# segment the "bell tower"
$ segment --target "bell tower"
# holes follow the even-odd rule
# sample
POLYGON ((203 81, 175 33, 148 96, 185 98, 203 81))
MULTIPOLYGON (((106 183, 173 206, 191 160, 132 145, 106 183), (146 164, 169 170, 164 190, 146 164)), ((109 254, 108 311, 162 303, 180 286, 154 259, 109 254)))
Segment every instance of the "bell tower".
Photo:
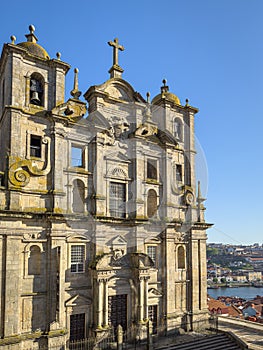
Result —
MULTIPOLYGON (((1 125, 0 144, 1 149, 0 162, 1 166, 0 170, 1 184, 10 190, 5 201, 5 209, 22 209, 24 205, 22 201, 22 190, 27 184, 31 175, 35 176, 30 182, 31 190, 38 189, 42 191, 48 191, 48 178, 39 185, 37 175, 48 175, 50 170, 51 140, 51 129, 52 121, 47 116, 49 111, 65 102, 65 77, 70 67, 67 63, 60 61, 61 54, 57 52, 57 57, 52 60, 44 48, 39 45, 34 26, 30 24, 29 32, 26 36, 27 41, 16 44, 16 37, 12 35, 11 42, 4 45, 0 61, 0 121, 1 125), (14 168, 23 170, 11 173, 14 168), (25 170, 26 166, 30 174, 25 170), (33 168, 38 170, 34 173, 33 168)), ((42 206, 35 203, 38 208, 42 206)))

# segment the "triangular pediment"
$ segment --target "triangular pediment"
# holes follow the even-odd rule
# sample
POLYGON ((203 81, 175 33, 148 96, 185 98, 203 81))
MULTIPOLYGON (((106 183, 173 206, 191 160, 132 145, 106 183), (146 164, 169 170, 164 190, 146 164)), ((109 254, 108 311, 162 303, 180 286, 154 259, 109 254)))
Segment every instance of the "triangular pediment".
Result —
POLYGON ((125 162, 130 163, 130 161, 127 157, 126 155, 119 151, 115 151, 117 152, 108 153, 110 154, 105 155, 105 159, 108 160, 119 162, 125 162))
POLYGON ((162 295, 162 293, 155 288, 150 288, 148 292, 148 297, 151 298, 161 297, 162 295))
POLYGON ((106 130, 109 129, 111 125, 107 119, 103 114, 98 111, 96 111, 91 113, 90 113, 87 119, 91 124, 95 126, 104 129, 102 130, 106 130))
POLYGON ((113 245, 127 245, 127 242, 122 236, 118 235, 118 236, 112 239, 110 243, 113 245))
POLYGON ((90 305, 92 304, 92 300, 88 298, 78 294, 74 296, 73 296, 66 301, 65 304, 66 307, 70 307, 86 305, 90 305))

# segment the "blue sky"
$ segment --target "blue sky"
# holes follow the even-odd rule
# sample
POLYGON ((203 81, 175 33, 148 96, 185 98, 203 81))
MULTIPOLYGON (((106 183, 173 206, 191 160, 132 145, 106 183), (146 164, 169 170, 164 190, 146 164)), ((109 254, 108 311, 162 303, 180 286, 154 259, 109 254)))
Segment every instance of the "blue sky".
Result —
MULTIPOLYGON (((28 34, 28 24, 34 24, 39 42, 48 52, 50 56, 55 58, 58 51, 62 54, 61 59, 79 69, 79 86, 84 93, 90 85, 100 84, 109 78, 108 71, 112 63, 112 50, 106 42, 117 37, 126 50, 120 54, 119 64, 125 69, 123 76, 138 91, 144 96, 150 91, 152 97, 159 93, 162 79, 166 78, 171 91, 177 94, 183 104, 187 97, 191 105, 198 107, 200 111, 196 118, 196 135, 204 153, 208 171, 207 212, 206 217, 209 222, 214 223, 214 227, 208 231, 208 242, 239 243, 263 243, 261 222, 262 214, 263 185, 261 181, 263 177, 262 152, 263 148, 263 116, 261 104, 263 93, 263 0, 167 0, 163 2, 154 0, 112 1, 49 1, 15 0, 1 4, 0 21, 1 25, 0 38, 1 43, 10 42, 10 35, 15 35, 18 42, 25 41, 24 34, 28 34)), ((67 81, 67 98, 73 84, 73 69, 70 70, 67 81)))

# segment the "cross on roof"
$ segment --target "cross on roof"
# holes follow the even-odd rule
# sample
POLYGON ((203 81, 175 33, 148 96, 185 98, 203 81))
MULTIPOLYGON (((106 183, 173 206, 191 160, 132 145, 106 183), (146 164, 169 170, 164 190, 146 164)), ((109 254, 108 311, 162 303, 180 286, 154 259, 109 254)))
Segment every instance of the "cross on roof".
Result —
POLYGON ((109 41, 108 44, 113 47, 113 66, 116 65, 118 66, 118 52, 119 50, 124 51, 124 47, 121 45, 119 45, 119 41, 118 38, 115 38, 114 41, 109 41))

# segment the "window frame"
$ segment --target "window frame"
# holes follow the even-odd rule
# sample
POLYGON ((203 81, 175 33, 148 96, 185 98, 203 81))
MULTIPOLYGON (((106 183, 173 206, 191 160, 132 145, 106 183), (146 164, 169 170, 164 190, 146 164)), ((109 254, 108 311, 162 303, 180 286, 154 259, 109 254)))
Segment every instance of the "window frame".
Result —
POLYGON ((114 218, 125 219, 127 215, 127 184, 126 182, 118 181, 114 181, 110 180, 109 183, 109 215, 114 218), (114 199, 111 195, 111 185, 118 185, 123 186, 123 193, 122 202, 121 200, 117 201, 116 199, 120 199, 120 197, 114 197, 114 199), (115 209, 121 206, 119 205, 123 205, 124 206, 124 210, 122 211, 115 209), (119 213, 123 215, 112 215, 112 212, 121 212, 119 213), (116 206, 112 207, 112 203, 114 200, 115 199, 116 206))
POLYGON ((85 169, 85 148, 84 146, 73 143, 71 143, 70 163, 70 167, 74 168, 78 168, 85 169), (76 150, 80 150, 80 157, 73 157, 73 151, 76 150), (73 160, 80 160, 79 164, 76 164, 78 165, 73 164, 73 160))
POLYGON ((182 164, 176 164, 176 181, 180 183, 183 182, 183 169, 182 164))
POLYGON ((154 267, 156 267, 158 263, 157 253, 158 247, 156 244, 147 244, 146 247, 146 254, 151 258, 154 263, 154 267), (152 253, 151 255, 148 249, 150 248, 154 248, 155 253, 154 251, 155 258, 153 260, 152 253))
POLYGON ((146 163, 146 179, 152 181, 158 181, 158 160, 156 159, 151 158, 147 158, 146 163), (154 176, 152 176, 152 171, 154 174, 154 176))
POLYGON ((176 253, 176 259, 177 269, 180 270, 185 270, 186 268, 186 250, 185 246, 181 245, 180 244, 177 248, 176 253), (181 255, 181 253, 179 256, 179 251, 180 251, 183 250, 183 260, 181 255), (179 266, 179 262, 182 262, 183 261, 183 265, 180 264, 180 266, 179 266))
POLYGON ((86 246, 85 244, 77 243, 75 244, 71 244, 70 247, 70 266, 69 266, 71 274, 78 274, 85 273, 85 269, 86 253, 86 246), (73 263, 72 258, 73 249, 71 248, 77 248, 75 247, 80 247, 84 250, 81 252, 82 256, 82 261, 78 261, 73 263), (72 266, 75 265, 76 265, 76 271, 72 271, 72 266), (82 266, 82 271, 78 268, 81 264, 82 266))
POLYGON ((30 158, 41 159, 42 159, 42 136, 34 134, 30 134, 29 137, 29 152, 30 158), (39 145, 33 145, 32 142, 33 139, 41 141, 39 143, 39 145), (31 154, 36 152, 37 149, 38 153, 39 154, 31 154), (35 152, 32 152, 33 151, 35 152))

